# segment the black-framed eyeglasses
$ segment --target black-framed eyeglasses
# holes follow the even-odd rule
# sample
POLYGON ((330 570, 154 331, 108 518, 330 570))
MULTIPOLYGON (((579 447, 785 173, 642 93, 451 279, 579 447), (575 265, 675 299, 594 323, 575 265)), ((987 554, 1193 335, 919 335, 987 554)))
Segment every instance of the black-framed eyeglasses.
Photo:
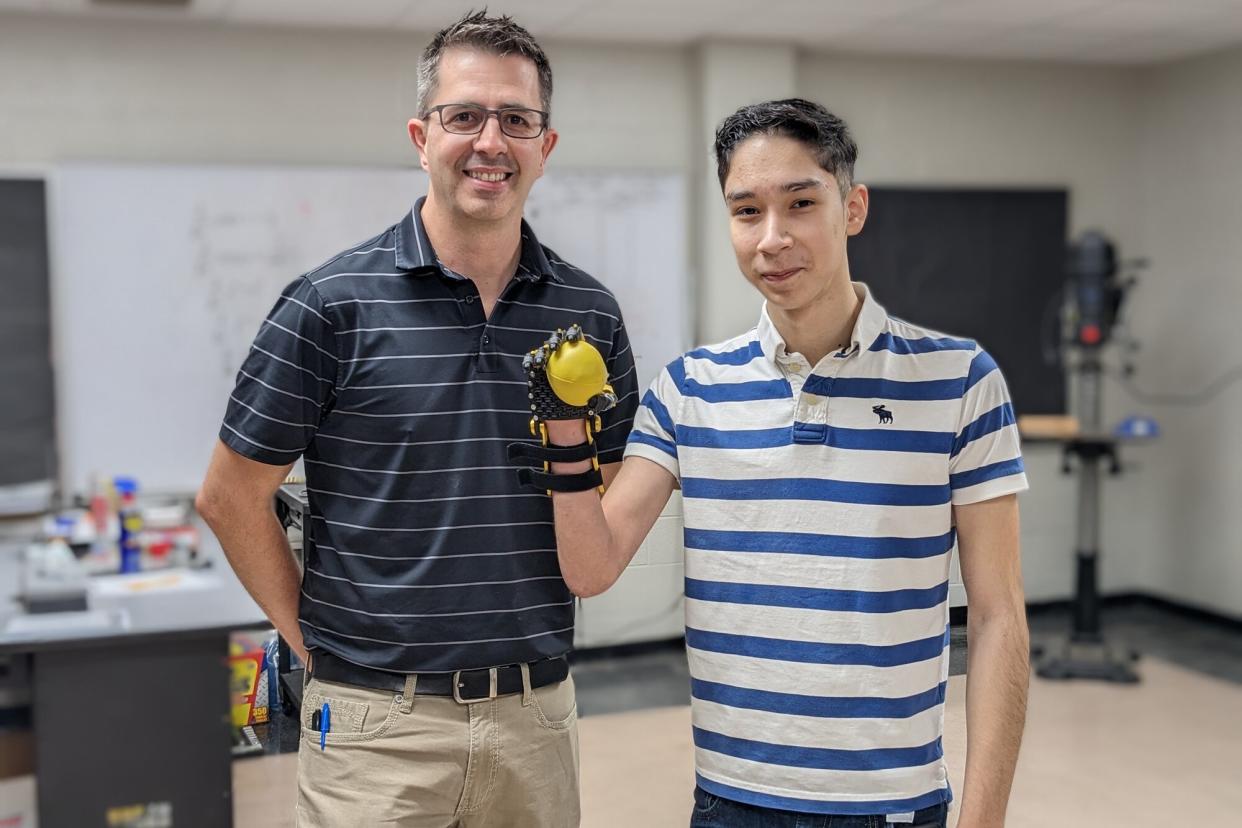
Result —
POLYGON ((442 127, 448 132, 456 134, 479 134, 483 129, 488 117, 495 115, 502 133, 510 137, 524 139, 536 138, 547 129, 548 113, 540 110, 518 107, 491 109, 473 104, 455 103, 439 105, 429 108, 423 117, 427 118, 433 113, 438 113, 442 127))

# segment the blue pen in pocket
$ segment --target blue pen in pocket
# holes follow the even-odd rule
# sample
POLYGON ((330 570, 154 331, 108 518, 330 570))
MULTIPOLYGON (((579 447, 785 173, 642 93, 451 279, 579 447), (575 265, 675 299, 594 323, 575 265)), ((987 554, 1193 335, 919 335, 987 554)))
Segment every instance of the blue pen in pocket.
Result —
POLYGON ((326 736, 330 729, 330 708, 328 703, 324 702, 321 709, 320 722, 320 741, 321 751, 326 750, 326 736))

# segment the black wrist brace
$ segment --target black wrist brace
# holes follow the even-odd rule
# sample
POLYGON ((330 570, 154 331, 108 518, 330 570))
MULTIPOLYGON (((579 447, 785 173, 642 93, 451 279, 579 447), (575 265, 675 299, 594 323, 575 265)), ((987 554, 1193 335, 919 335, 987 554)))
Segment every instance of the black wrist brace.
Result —
MULTIPOLYGON (((597 456, 597 448, 590 422, 587 423, 587 441, 573 446, 555 446, 547 444, 511 443, 507 448, 509 460, 517 464, 531 460, 542 464, 542 470, 531 468, 518 468, 519 485, 545 491, 550 495, 554 492, 575 492, 596 488, 603 492, 603 482, 597 456), (551 473, 551 462, 577 462, 590 459, 593 468, 581 473, 559 474, 551 473)), ((540 435, 546 442, 547 436, 546 427, 541 424, 540 435)))

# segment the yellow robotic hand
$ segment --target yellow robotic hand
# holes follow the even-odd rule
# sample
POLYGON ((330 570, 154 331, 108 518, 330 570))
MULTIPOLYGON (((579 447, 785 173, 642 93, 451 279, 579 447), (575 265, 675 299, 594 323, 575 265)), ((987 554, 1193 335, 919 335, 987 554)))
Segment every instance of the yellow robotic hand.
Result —
POLYGON ((617 402, 616 395, 608 381, 607 368, 599 351, 587 341, 579 325, 573 324, 566 330, 557 329, 542 345, 528 353, 522 361, 527 375, 531 412, 531 433, 547 442, 543 421, 553 419, 583 419, 587 421, 588 440, 600 427, 599 414, 612 408, 617 402))
POLYGON ((542 472, 527 468, 518 469, 520 483, 548 491, 578 491, 598 487, 602 493, 602 480, 596 453, 595 436, 602 428, 600 414, 617 404, 616 394, 608 381, 606 365, 600 352, 587 341, 579 325, 573 324, 566 330, 557 329, 543 344, 523 357, 523 367, 527 376, 531 414, 530 429, 532 434, 540 439, 540 447, 518 442, 509 446, 509 458, 516 462, 533 460, 542 463, 542 472), (585 420, 587 440, 578 446, 566 447, 549 446, 546 420, 585 420), (555 475, 550 472, 550 463, 556 461, 568 462, 591 459, 592 470, 576 475, 555 475))

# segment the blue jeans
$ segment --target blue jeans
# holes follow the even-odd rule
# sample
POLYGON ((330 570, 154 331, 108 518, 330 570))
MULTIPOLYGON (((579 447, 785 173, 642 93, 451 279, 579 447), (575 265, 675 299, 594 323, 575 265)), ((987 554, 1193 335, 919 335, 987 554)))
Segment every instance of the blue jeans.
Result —
MULTIPOLYGON (((723 798, 696 787, 694 794, 695 803, 690 823, 691 828, 888 828, 885 815, 861 815, 857 816, 803 813, 760 807, 723 798)), ((916 811, 913 823, 895 823, 892 828, 943 828, 947 825, 948 805, 943 803, 916 811)))

